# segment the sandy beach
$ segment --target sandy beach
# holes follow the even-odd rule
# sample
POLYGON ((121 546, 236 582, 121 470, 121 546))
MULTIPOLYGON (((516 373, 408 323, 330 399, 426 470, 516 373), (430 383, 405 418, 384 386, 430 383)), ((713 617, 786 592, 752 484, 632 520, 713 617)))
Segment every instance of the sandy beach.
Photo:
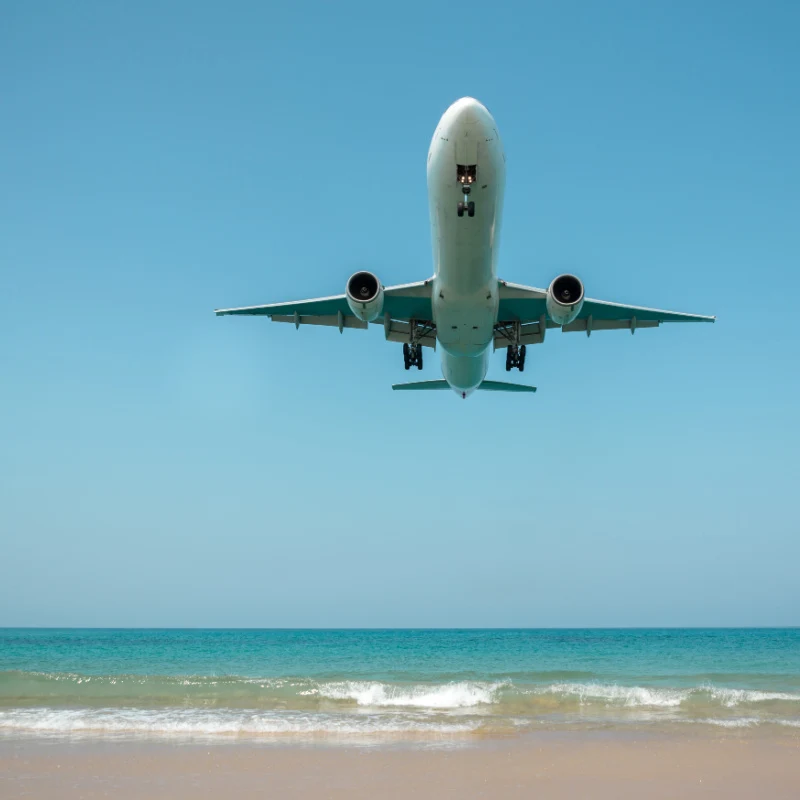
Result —
POLYGON ((764 735, 676 735, 583 733, 546 735, 488 742, 457 749, 444 749, 272 746, 245 743, 204 745, 149 742, 51 742, 29 739, 0 741, 0 795, 4 798, 251 798, 260 797, 317 799, 346 798, 497 798, 708 798, 795 798, 800 796, 800 737, 764 735))

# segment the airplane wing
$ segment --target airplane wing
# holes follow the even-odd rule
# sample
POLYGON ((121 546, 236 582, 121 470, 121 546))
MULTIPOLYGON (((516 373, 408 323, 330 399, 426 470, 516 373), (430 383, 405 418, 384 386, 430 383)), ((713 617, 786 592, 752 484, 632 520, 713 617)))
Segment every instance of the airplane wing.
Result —
POLYGON ((547 290, 500 281, 500 293, 498 323, 498 331, 495 337, 495 347, 506 347, 509 343, 508 331, 504 328, 520 322, 520 343, 524 345, 543 342, 546 329, 561 327, 562 332, 585 332, 589 337, 593 331, 619 329, 626 329, 634 333, 637 329, 658 327, 662 322, 715 322, 716 317, 683 313, 621 304, 588 298, 584 300, 580 313, 574 321, 562 327, 547 318, 546 305, 547 290))
MULTIPOLYGON (((384 326, 386 338, 391 341, 408 342, 411 319, 424 326, 425 333, 419 340, 420 344, 435 348, 435 328, 433 321, 431 297, 432 281, 428 280, 384 288, 384 303, 382 313, 373 323, 384 326)), ((216 316, 231 315, 252 315, 269 317, 272 321, 294 323, 296 327, 309 324, 338 327, 340 332, 347 328, 367 329, 368 324, 354 315, 348 304, 345 294, 329 297, 272 304, 215 310, 216 316)))

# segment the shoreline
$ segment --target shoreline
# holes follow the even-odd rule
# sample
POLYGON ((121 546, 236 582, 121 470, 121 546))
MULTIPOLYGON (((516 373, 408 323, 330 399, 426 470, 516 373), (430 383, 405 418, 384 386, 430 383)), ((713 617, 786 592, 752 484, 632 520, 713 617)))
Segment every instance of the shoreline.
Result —
POLYGON ((68 740, 5 737, 0 740, 0 794, 5 798, 51 795, 69 799, 103 797, 205 798, 220 797, 342 798, 407 797, 424 800, 442 797, 475 798, 561 798, 588 796, 599 798, 690 797, 720 796, 741 798, 759 795, 775 798, 800 797, 800 737, 773 736, 763 732, 739 731, 673 733, 641 731, 543 732, 515 737, 496 737, 439 747, 330 745, 285 742, 267 746, 249 741, 219 742, 68 740))

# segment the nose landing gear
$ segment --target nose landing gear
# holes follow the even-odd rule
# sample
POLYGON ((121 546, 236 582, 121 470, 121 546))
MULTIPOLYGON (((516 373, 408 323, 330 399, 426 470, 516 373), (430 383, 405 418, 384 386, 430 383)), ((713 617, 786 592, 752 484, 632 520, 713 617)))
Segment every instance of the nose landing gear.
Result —
MULTIPOLYGON (((463 217, 466 210, 468 217, 474 217, 475 213, 475 205, 474 201, 470 201, 466 202, 458 202, 457 213, 459 217, 463 217)), ((466 201, 466 194, 465 199, 466 201)))
POLYGON ((457 165, 457 181, 460 185, 463 193, 464 199, 458 203, 457 212, 459 217, 463 217, 466 210, 468 217, 474 217, 475 213, 475 203, 469 199, 472 184, 477 180, 477 165, 457 165))

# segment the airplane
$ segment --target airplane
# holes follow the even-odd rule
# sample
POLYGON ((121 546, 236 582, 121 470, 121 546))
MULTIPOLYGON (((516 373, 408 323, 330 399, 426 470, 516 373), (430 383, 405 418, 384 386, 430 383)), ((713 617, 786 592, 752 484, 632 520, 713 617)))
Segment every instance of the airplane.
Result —
POLYGON ((345 328, 367 329, 370 324, 382 325, 387 341, 402 343, 405 369, 423 369, 423 348, 440 348, 443 379, 395 384, 393 390, 453 390, 464 400, 475 390, 532 393, 537 389, 531 385, 485 380, 492 352, 500 348, 506 351, 506 371, 525 369, 527 345, 543 344, 547 330, 592 333, 616 329, 654 328, 665 322, 714 322, 716 318, 621 304, 585 297, 583 281, 571 274, 560 274, 544 289, 511 283, 497 277, 498 248, 503 207, 506 159, 497 124, 485 105, 468 96, 453 103, 439 120, 427 156, 427 178, 434 267, 434 276, 422 281, 387 287, 370 271, 358 271, 347 280, 344 294, 316 299, 216 310, 216 315, 264 315, 277 322, 338 327, 340 334, 345 328))

